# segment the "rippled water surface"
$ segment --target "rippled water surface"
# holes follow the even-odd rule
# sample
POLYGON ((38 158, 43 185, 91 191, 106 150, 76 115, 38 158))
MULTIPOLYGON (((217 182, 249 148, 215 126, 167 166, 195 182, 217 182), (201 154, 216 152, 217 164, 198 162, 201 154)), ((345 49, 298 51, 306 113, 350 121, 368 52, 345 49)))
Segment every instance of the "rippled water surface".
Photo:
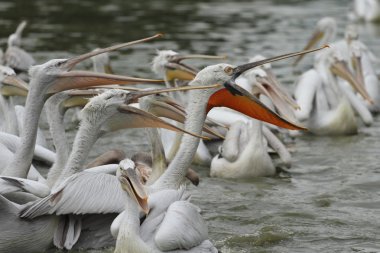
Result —
MULTIPOLYGON (((351 1, 339 0, 306 1, 302 0, 223 1, 175 0, 116 1, 65 0, 54 4, 50 1, 35 0, 31 1, 14 0, 0 2, 0 43, 5 48, 6 38, 15 28, 20 20, 26 19, 30 22, 25 33, 24 47, 31 52, 40 63, 52 58, 65 57, 119 42, 128 41, 161 32, 166 34, 164 39, 118 52, 112 53, 112 65, 116 73, 152 77, 149 64, 156 49, 170 49, 186 52, 225 54, 229 56, 228 61, 234 63, 246 62, 248 58, 258 53, 271 56, 297 50, 303 47, 318 19, 328 15, 337 18, 339 26, 338 35, 342 36, 345 26, 349 22, 346 17, 351 1)), ((358 136, 332 138, 328 137, 302 136, 294 140, 293 166, 289 174, 272 178, 262 178, 249 181, 237 181, 208 178, 208 168, 199 168, 202 179, 199 187, 189 187, 195 203, 201 207, 208 222, 211 240, 224 252, 380 252, 380 122, 379 117, 371 128, 362 128, 358 136)), ((140 131, 124 131, 112 134, 98 141, 92 157, 111 147, 121 148, 128 152, 148 149, 140 131)), ((380 56, 380 25, 368 25, 360 24, 361 39, 380 56)), ((274 64, 276 74, 290 90, 297 77, 290 66, 289 60, 274 64)), ((300 69, 306 69, 311 62, 310 56, 308 61, 304 61, 300 69)), ((88 63, 81 67, 90 67, 88 63)))

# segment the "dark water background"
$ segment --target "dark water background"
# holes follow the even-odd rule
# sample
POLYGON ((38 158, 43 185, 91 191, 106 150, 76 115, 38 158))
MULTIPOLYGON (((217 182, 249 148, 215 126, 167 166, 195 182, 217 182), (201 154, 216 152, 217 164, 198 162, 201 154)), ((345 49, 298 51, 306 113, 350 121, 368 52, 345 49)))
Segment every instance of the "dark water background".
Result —
MULTIPOLYGON (((258 53, 271 56, 301 49, 317 21, 324 16, 334 16, 339 24, 338 36, 342 36, 351 2, 347 0, 330 0, 310 1, 302 0, 240 1, 158 0, 132 1, 68 0, 62 1, 22 0, 0 1, 0 45, 5 49, 7 36, 14 31, 20 20, 27 19, 29 23, 24 34, 23 47, 34 55, 39 64, 51 58, 66 57, 120 42, 129 41, 160 32, 167 34, 163 39, 111 54, 112 65, 116 73, 147 77, 156 77, 151 73, 149 64, 157 49, 169 49, 186 52, 228 55, 230 63, 241 63, 258 53)), ((362 128, 358 136, 333 137, 298 136, 295 141, 293 162, 290 177, 263 178, 247 181, 234 181, 207 177, 209 168, 199 168, 202 179, 199 188, 189 187, 193 195, 193 201, 203 209, 203 215, 208 220, 210 239, 224 252, 374 252, 380 252, 380 121, 378 116, 374 125, 369 128, 362 128)), ((128 152, 148 149, 140 131, 125 131, 112 134, 98 141, 92 157, 110 147, 121 148, 128 152)), ((359 24, 361 38, 376 54, 380 56, 380 25, 359 24)), ((287 60, 274 64, 275 72, 281 81, 291 90, 297 77, 287 60)), ((299 69, 306 69, 311 62, 310 57, 299 69)), ((90 67, 90 62, 81 67, 90 67)), ((111 248, 103 252, 113 252, 111 248)))

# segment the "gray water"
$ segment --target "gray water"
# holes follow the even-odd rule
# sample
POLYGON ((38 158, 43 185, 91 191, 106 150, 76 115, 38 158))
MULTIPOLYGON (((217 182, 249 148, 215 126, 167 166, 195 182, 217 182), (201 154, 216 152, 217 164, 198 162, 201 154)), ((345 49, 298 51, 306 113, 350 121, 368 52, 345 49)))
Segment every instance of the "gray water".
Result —
MULTIPOLYGON (((339 37, 343 34, 344 26, 349 23, 346 17, 351 0, 321 0, 315 1, 297 0, 245 1, 210 1, 190 0, 100 1, 80 0, 60 1, 60 4, 39 0, 30 1, 18 0, 0 1, 0 44, 5 47, 7 37, 15 28, 20 20, 27 19, 30 23, 25 32, 24 48, 32 53, 40 63, 52 58, 65 57, 85 52, 94 48, 135 39, 161 32, 166 33, 165 38, 118 52, 112 53, 112 64, 116 73, 155 78, 148 67, 156 49, 171 49, 183 52, 190 52, 228 55, 230 63, 241 63, 258 53, 271 56, 301 49, 310 35, 317 20, 326 15, 336 17, 339 25, 339 37)), ((242 181, 208 178, 208 168, 197 168, 203 179, 198 187, 189 186, 194 202, 201 207, 208 223, 210 239, 224 252, 380 252, 380 120, 378 116, 373 126, 361 129, 359 135, 343 137, 325 137, 305 136, 297 137, 294 141, 293 165, 289 175, 242 181)), ((108 136, 98 141, 92 157, 111 147, 124 149, 127 153, 140 150, 149 150, 140 131, 122 131, 108 136)), ((376 54, 380 56, 380 25, 359 24, 361 38, 376 54)), ((274 64, 275 71, 281 82, 291 89, 297 77, 288 60, 274 64)), ((311 62, 310 55, 299 69, 304 71, 311 62)), ((83 68, 90 67, 88 62, 83 68)), ((95 252, 113 252, 109 250, 95 252)))

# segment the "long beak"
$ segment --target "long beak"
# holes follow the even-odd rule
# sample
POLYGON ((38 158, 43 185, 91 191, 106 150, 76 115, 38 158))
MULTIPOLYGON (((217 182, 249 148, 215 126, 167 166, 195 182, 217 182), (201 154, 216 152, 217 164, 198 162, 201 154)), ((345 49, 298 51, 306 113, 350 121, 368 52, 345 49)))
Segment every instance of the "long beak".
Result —
POLYGON ((130 168, 123 168, 124 163, 123 162, 123 161, 119 164, 121 168, 122 166, 121 174, 119 177, 119 181, 121 182, 122 186, 136 202, 147 215, 149 211, 148 200, 148 196, 141 181, 138 176, 134 169, 130 168))
POLYGON ((340 77, 350 83, 353 88, 366 100, 370 103, 372 104, 374 103, 372 99, 366 90, 363 83, 359 80, 353 76, 346 63, 342 61, 336 61, 330 66, 330 70, 336 75, 340 77))
POLYGON ((267 73, 269 82, 271 82, 273 88, 274 86, 276 90, 276 92, 281 98, 287 102, 293 109, 298 110, 300 109, 300 107, 297 103, 288 93, 288 92, 283 89, 279 83, 277 79, 273 73, 270 69, 265 69, 264 71, 267 73))
POLYGON ((196 75, 198 71, 198 70, 187 65, 181 62, 182 60, 191 59, 206 59, 211 60, 226 59, 226 56, 218 56, 204 55, 194 54, 184 55, 178 54, 173 56, 172 55, 169 63, 165 64, 166 70, 166 79, 169 81, 176 79, 181 80, 193 80, 196 75))
POLYGON ((82 107, 86 105, 88 103, 89 99, 100 94, 100 93, 104 91, 100 90, 91 89, 89 90, 72 90, 68 92, 68 93, 70 97, 63 102, 63 106, 66 108, 78 107, 82 107))
POLYGON ((10 85, 11 85, 27 92, 28 92, 29 89, 28 84, 21 79, 14 75, 8 75, 10 76, 5 76, 5 77, 2 82, 5 84, 10 85))
POLYGON ((128 95, 127 102, 130 103, 137 102, 138 98, 139 98, 150 95, 158 94, 166 92, 185 91, 197 89, 209 89, 222 87, 222 85, 218 84, 212 84, 214 85, 198 86, 190 86, 178 87, 168 88, 164 88, 149 90, 145 90, 130 92, 128 95))
POLYGON ((233 78, 233 81, 244 72, 255 67, 263 65, 267 63, 273 62, 289 58, 306 54, 324 49, 330 47, 327 45, 325 45, 319 48, 309 50, 305 50, 298 52, 286 54, 258 61, 245 64, 238 66, 233 69, 231 74, 233 78))
POLYGON ((22 89, 19 88, 14 86, 5 85, 0 88, 0 93, 4 96, 21 96, 26 97, 28 93, 26 90, 22 89))
MULTIPOLYGON (((312 35, 307 44, 304 48, 303 50, 308 50, 310 49, 320 41, 324 36, 324 32, 319 30, 316 30, 312 35)), ((304 55, 299 55, 301 56, 297 57, 293 64, 293 66, 295 66, 303 59, 304 55)))
POLYGON ((119 118, 112 123, 109 130, 112 131, 123 128, 163 128, 174 131, 189 134, 195 137, 199 138, 208 139, 207 137, 203 137, 199 135, 192 133, 173 125, 167 122, 152 114, 139 109, 134 107, 124 104, 119 106, 118 110, 120 113, 124 113, 126 118, 119 118))
POLYGON ((256 119, 288 129, 295 130, 306 130, 305 128, 289 121, 283 118, 271 110, 255 97, 235 83, 235 79, 244 72, 250 69, 267 63, 316 51, 326 48, 329 46, 324 46, 317 49, 303 51, 295 53, 286 54, 275 57, 238 66, 230 71, 231 79, 224 84, 225 88, 219 90, 210 96, 206 110, 209 111, 214 107, 223 106, 236 110, 249 116, 256 119))
MULTIPOLYGON (((183 124, 184 124, 186 117, 186 113, 183 107, 177 103, 172 99, 170 97, 166 97, 161 99, 159 100, 161 101, 154 101, 156 100, 151 101, 151 106, 152 104, 150 111, 151 113, 158 117, 163 117, 174 120, 183 124)), ((224 139, 224 136, 216 132, 210 128, 206 125, 203 126, 203 131, 222 139, 224 139)))
POLYGON ((291 108, 292 104, 288 102, 286 93, 281 90, 280 89, 276 83, 274 83, 272 79, 268 77, 258 77, 256 83, 255 88, 258 89, 259 93, 263 94, 269 98, 271 100, 278 111, 282 116, 291 121, 295 121, 296 119, 293 112, 291 108))
POLYGON ((66 72, 59 75, 47 93, 51 94, 66 90, 73 89, 84 88, 94 86, 114 84, 128 84, 151 83, 162 83, 164 80, 159 80, 138 78, 125 76, 115 75, 85 71, 69 71, 71 72, 66 72))
POLYGON ((233 109, 253 118, 272 124, 285 128, 293 130, 305 130, 307 129, 289 121, 283 118, 274 112, 257 99, 257 98, 242 88, 235 84, 234 85, 234 94, 230 93, 232 92, 226 88, 221 89, 216 92, 210 96, 206 110, 208 112, 214 107, 227 107, 233 109))
POLYGON ((90 52, 74 57, 71 58, 66 61, 65 64, 68 70, 70 70, 73 68, 79 63, 87 59, 100 54, 107 52, 113 51, 129 46, 133 45, 152 40, 153 39, 158 38, 164 36, 161 34, 156 34, 156 35, 142 39, 130 42, 120 44, 90 52))

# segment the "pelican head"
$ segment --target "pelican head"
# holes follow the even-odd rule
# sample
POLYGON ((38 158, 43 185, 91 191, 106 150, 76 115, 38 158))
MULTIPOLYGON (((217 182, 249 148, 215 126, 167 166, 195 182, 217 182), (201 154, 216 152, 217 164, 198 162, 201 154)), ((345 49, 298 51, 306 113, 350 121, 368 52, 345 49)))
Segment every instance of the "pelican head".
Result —
POLYGON ((188 65, 184 64, 182 61, 186 59, 224 59, 224 56, 216 56, 202 55, 188 54, 190 55, 178 54, 177 52, 170 50, 161 50, 157 52, 157 56, 153 59, 152 68, 153 71, 160 76, 165 76, 167 81, 171 81, 175 79, 184 80, 192 80, 195 76, 198 71, 197 69, 193 68, 188 65))
MULTIPOLYGON (((325 17, 320 20, 319 20, 313 33, 306 46, 305 46, 303 50, 307 50, 312 48, 313 46, 317 45, 318 42, 321 42, 322 45, 330 42, 335 38, 336 34, 337 25, 335 19, 331 17, 325 17)), ((301 61, 304 55, 300 55, 300 56, 296 58, 295 62, 292 64, 295 66, 301 61)))
POLYGON ((148 200, 148 196, 144 188, 141 175, 139 175, 139 172, 135 170, 135 163, 129 159, 125 159, 119 163, 119 167, 117 171, 117 177, 119 180, 122 188, 141 208, 146 214, 149 212, 148 200))
POLYGON ((206 112, 209 112, 213 107, 224 106, 236 110, 253 118, 282 127, 295 130, 300 130, 304 128, 283 118, 271 110, 250 93, 236 84, 235 80, 245 72, 256 67, 272 62, 324 49, 325 47, 321 48, 282 55, 263 60, 235 66, 223 63, 209 66, 200 71, 191 83, 191 85, 206 85, 212 83, 223 83, 224 88, 216 88, 206 90, 208 97, 208 102, 206 108, 206 112))
MULTIPOLYGON (((331 57, 328 57, 328 61, 329 67, 332 73, 347 81, 353 88, 357 92, 366 100, 373 105, 373 101, 365 88, 364 81, 361 69, 360 58, 353 56, 354 61, 353 62, 353 66, 356 72, 356 76, 352 73, 343 57, 340 52, 341 51, 333 50, 331 52, 331 57)), ((358 53, 355 50, 354 53, 358 53)))

